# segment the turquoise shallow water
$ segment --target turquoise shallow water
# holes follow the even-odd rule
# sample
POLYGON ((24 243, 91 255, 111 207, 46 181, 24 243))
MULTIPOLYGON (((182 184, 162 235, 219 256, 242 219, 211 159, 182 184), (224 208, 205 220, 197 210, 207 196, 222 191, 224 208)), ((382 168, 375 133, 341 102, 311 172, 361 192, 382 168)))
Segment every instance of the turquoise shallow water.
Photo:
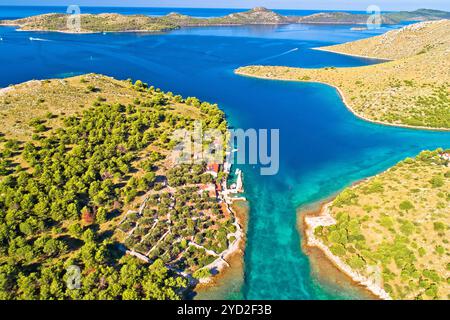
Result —
POLYGON ((356 298, 351 292, 331 290, 312 277, 308 258, 300 251, 300 237, 296 228, 296 208, 330 196, 355 181, 382 171, 405 157, 414 155, 421 150, 450 146, 450 133, 429 132, 388 127, 368 123, 354 117, 345 107, 334 89, 326 85, 271 81, 239 77, 232 72, 237 67, 256 63, 310 67, 333 66, 355 66, 375 63, 376 61, 316 51, 310 48, 328 44, 349 41, 383 32, 388 29, 365 32, 350 31, 351 26, 311 26, 293 25, 289 26, 182 29, 168 34, 154 35, 132 34, 83 35, 17 32, 12 28, 0 27, 0 86, 35 79, 67 76, 89 72, 97 72, 124 79, 128 78, 141 79, 165 90, 218 103, 227 114, 232 126, 243 128, 280 128, 280 172, 275 176, 260 176, 258 167, 244 166, 246 194, 251 206, 243 285, 225 286, 218 296, 226 298, 269 299, 319 299, 356 298), (30 42, 30 37, 42 39, 30 42))

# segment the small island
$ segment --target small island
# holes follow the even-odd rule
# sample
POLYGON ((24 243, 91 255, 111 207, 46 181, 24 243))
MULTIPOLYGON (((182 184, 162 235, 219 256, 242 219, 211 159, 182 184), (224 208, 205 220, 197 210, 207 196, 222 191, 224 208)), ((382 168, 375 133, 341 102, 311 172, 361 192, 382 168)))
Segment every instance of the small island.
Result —
POLYGON ((408 158, 386 171, 346 189, 332 201, 323 205, 318 214, 303 216, 307 245, 317 247, 342 271, 352 278, 355 282, 368 288, 373 294, 383 299, 449 299, 450 291, 449 275, 450 265, 448 259, 450 247, 448 241, 448 232, 450 224, 450 150, 440 150, 433 151, 424 151, 415 158, 408 158))
POLYGON ((439 20, 412 24, 397 30, 390 31, 383 35, 330 47, 316 48, 324 51, 389 60, 382 63, 363 67, 337 68, 332 66, 319 69, 310 69, 275 66, 248 66, 237 69, 236 73, 241 75, 269 79, 288 80, 310 82, 319 82, 331 85, 337 88, 347 107, 357 116, 368 121, 389 125, 438 130, 450 130, 450 75, 449 71, 450 20, 439 20))
POLYGON ((6 20, 0 21, 0 25, 18 26, 20 31, 45 31, 67 33, 89 33, 112 32, 149 32, 147 33, 170 31, 180 27, 168 21, 163 19, 141 15, 124 15, 113 13, 91 14, 80 14, 80 29, 75 28, 70 22, 70 15, 64 14, 51 13, 14 20, 6 20))
POLYGON ((199 282, 204 282, 228 266, 227 258, 241 249, 244 234, 241 226, 245 224, 233 210, 233 194, 242 191, 242 177, 238 171, 238 182, 230 187, 227 183, 230 166, 214 163, 176 164, 170 156, 176 141, 172 134, 175 129, 192 129, 195 121, 200 121, 205 129, 228 130, 224 114, 216 105, 163 92, 140 81, 120 81, 95 73, 66 79, 36 80, 0 89, 0 115, 2 122, 0 141, 0 221, 1 278, 0 299, 179 299, 187 296, 199 282), (66 283, 70 273, 67 268, 78 270, 81 289, 73 290, 66 283))
MULTIPOLYGON (((331 24, 366 25, 370 15, 366 14, 358 14, 343 12, 332 12, 320 13, 304 16, 284 16, 273 11, 262 7, 258 7, 247 11, 227 15, 222 17, 198 18, 176 13, 172 13, 161 17, 154 17, 143 15, 124 15, 112 13, 92 14, 80 14, 80 21, 81 25, 79 29, 72 28, 69 22, 71 15, 53 13, 12 20, 0 20, 0 25, 9 26, 18 26, 20 31, 48 31, 68 33, 128 32, 164 32, 185 27, 218 26, 261 25, 275 25, 300 23, 305 24, 331 24)), ((393 25, 405 20, 420 21, 443 19, 450 19, 450 13, 443 11, 422 9, 410 12, 386 13, 381 15, 381 24, 393 25)))
POLYGON ((108 13, 95 15, 96 14, 80 14, 80 20, 81 26, 79 30, 70 27, 69 21, 70 15, 66 14, 47 14, 14 20, 6 20, 0 21, 0 25, 18 26, 20 31, 51 31, 67 33, 87 33, 110 32, 161 32, 173 30, 183 27, 217 26, 256 25, 285 24, 290 23, 290 20, 274 12, 264 8, 257 8, 244 12, 231 14, 223 17, 205 18, 197 18, 175 13, 171 13, 165 16, 159 17, 153 17, 142 15, 125 15, 108 13))

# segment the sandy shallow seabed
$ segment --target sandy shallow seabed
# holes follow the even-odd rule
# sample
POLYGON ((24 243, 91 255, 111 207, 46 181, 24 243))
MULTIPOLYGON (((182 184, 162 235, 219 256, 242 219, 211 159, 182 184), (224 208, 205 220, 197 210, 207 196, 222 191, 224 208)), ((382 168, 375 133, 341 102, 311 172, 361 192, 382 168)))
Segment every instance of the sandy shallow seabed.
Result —
POLYGON ((243 231, 243 236, 240 241, 238 250, 235 251, 226 259, 230 266, 223 269, 207 283, 203 284, 198 284, 195 290, 196 295, 193 299, 198 300, 207 300, 227 299, 229 292, 239 292, 244 280, 244 254, 245 250, 249 207, 248 202, 242 201, 237 201, 232 205, 232 209, 235 214, 237 220, 243 231))

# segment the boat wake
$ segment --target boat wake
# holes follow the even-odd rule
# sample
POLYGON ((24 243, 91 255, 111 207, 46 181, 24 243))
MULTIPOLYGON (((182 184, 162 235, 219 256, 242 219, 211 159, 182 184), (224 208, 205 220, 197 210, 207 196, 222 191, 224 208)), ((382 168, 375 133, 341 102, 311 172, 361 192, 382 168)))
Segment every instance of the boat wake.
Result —
POLYGON ((267 57, 262 59, 257 60, 250 64, 254 64, 262 62, 276 58, 286 55, 299 50, 299 48, 295 48, 290 50, 289 50, 285 52, 272 56, 267 57))
POLYGON ((47 42, 52 41, 47 39, 37 38, 29 37, 29 40, 32 41, 42 41, 47 42))

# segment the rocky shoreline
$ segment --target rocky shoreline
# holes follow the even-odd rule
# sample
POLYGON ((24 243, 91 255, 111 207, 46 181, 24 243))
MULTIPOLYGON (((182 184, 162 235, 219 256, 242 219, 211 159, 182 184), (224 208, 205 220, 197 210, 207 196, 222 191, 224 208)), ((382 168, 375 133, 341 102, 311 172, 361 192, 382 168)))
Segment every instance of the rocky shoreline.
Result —
POLYGON ((305 242, 303 243, 307 247, 313 247, 319 249, 332 264, 344 274, 350 278, 355 285, 361 286, 377 298, 384 300, 392 300, 389 294, 383 289, 381 285, 351 269, 348 265, 337 256, 333 254, 327 246, 315 236, 314 231, 318 226, 329 226, 336 223, 335 219, 329 214, 329 207, 332 202, 328 201, 321 204, 319 209, 308 213, 307 214, 301 213, 299 218, 302 219, 301 227, 305 242))
POLYGON ((236 219, 236 223, 240 226, 240 237, 236 239, 235 243, 229 247, 226 253, 222 255, 224 262, 219 265, 217 274, 202 281, 196 286, 195 291, 197 295, 195 299, 211 299, 211 296, 222 299, 224 292, 220 292, 220 287, 225 286, 231 282, 238 282, 243 281, 244 257, 246 242, 246 237, 248 222, 248 213, 249 211, 248 202, 244 201, 236 201, 233 204, 231 209, 236 219))

